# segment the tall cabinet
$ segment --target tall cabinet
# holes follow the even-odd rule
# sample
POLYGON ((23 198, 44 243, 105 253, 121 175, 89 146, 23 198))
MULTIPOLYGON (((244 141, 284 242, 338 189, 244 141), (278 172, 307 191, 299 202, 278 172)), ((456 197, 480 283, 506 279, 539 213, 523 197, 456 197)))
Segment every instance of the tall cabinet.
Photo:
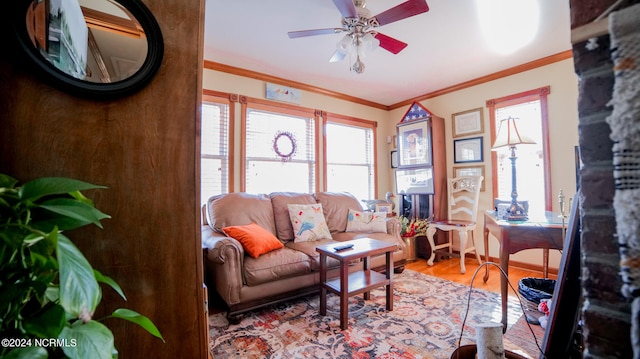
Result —
MULTIPOLYGON (((409 108, 397 125, 397 144, 398 165, 395 171, 395 178, 396 192, 399 198, 399 214, 409 218, 431 219, 446 218, 447 204, 445 131, 443 118, 437 116, 416 101, 409 108)), ((416 239, 416 253, 418 257, 429 258, 430 250, 425 237, 416 239)), ((436 243, 441 242, 436 236, 436 243)))

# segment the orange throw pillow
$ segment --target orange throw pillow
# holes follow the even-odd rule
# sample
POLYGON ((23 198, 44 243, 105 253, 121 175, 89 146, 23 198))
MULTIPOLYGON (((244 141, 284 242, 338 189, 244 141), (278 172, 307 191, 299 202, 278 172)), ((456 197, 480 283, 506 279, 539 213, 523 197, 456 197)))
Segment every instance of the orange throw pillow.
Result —
POLYGON ((245 251, 253 258, 257 258, 261 255, 269 252, 273 250, 282 248, 285 246, 274 235, 267 230, 254 223, 251 224, 242 226, 229 226, 222 229, 226 235, 239 241, 242 245, 245 251))

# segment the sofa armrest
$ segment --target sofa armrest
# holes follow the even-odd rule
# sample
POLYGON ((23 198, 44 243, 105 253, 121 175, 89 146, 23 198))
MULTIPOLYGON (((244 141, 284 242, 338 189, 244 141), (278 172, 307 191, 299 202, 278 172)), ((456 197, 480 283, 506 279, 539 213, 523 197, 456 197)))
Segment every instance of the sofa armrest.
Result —
POLYGON ((214 288, 225 302, 229 305, 237 304, 240 300, 240 291, 243 285, 243 272, 244 250, 241 244, 236 240, 214 231, 208 226, 203 226, 202 231, 202 241, 208 282, 207 285, 214 288))
POLYGON ((402 224, 401 224, 399 219, 395 217, 388 217, 386 221, 387 223, 387 234, 389 234, 393 236, 399 240, 401 242, 403 242, 400 236, 400 232, 402 229, 402 224))
POLYGON ((244 249, 240 243, 236 240, 223 234, 214 231, 208 226, 202 226, 202 245, 208 259, 217 263, 223 264, 228 260, 233 259, 242 265, 242 260, 244 256, 244 249))

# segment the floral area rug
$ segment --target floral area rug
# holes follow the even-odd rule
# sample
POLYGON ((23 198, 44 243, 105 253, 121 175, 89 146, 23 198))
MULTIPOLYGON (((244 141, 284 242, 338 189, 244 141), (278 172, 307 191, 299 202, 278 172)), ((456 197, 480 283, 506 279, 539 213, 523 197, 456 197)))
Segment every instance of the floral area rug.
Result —
MULTIPOLYGON (((460 284, 405 269, 402 274, 394 274, 394 309, 389 312, 385 310, 385 292, 384 287, 371 291, 371 300, 364 301, 362 294, 349 298, 349 328, 343 332, 340 328, 339 313, 339 296, 329 293, 327 297, 327 316, 318 315, 319 295, 308 296, 244 314, 239 324, 229 324, 225 312, 209 315, 210 350, 214 358, 411 358, 437 358, 448 359, 458 344, 463 319, 467 309, 468 287, 460 284)), ((499 323, 501 319, 500 298, 498 294, 473 288, 468 315, 463 334, 462 345, 475 343, 475 324, 499 323)), ((515 330, 509 328, 504 338, 505 348, 536 359, 538 351, 531 333, 528 328, 515 330)), ((526 326, 521 308, 515 299, 509 298, 509 325, 526 326)))

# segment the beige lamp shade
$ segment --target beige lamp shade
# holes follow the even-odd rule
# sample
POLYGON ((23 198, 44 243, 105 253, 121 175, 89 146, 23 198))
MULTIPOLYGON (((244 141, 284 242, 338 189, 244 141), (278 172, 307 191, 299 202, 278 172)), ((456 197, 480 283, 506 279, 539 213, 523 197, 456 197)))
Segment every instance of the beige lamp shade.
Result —
POLYGON ((492 149, 495 149, 506 146, 514 146, 520 144, 535 144, 535 141, 529 137, 523 134, 517 129, 515 120, 517 119, 509 116, 509 118, 501 120, 495 142, 493 144, 492 149))

